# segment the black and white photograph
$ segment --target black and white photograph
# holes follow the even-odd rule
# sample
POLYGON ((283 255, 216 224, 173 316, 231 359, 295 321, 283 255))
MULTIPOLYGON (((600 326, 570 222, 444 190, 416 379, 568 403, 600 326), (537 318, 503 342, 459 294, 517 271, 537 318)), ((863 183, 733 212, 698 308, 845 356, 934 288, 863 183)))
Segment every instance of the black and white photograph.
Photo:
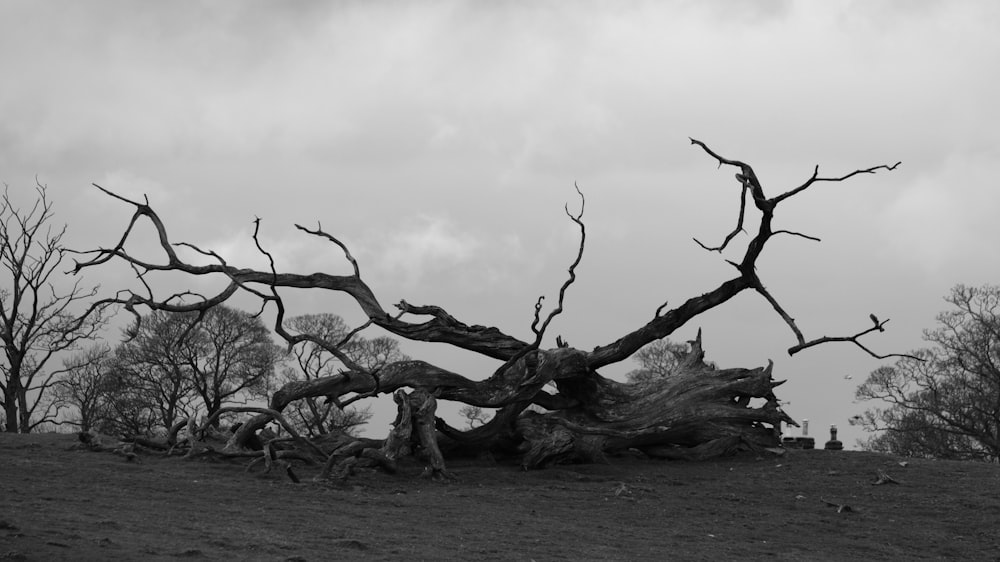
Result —
POLYGON ((996 560, 1000 547, 1000 2, 928 0, 496 0, 189 0, 2 0, 0 21, 0 560, 996 560))

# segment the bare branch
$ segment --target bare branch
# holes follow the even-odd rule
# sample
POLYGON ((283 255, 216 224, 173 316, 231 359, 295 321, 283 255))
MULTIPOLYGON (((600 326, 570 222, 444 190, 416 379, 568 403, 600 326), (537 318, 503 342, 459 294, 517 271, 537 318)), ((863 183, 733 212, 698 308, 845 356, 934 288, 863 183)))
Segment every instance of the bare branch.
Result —
POLYGON ((323 231, 321 226, 318 222, 317 227, 314 231, 296 224, 295 227, 307 233, 325 238, 329 240, 341 248, 344 253, 347 260, 352 264, 355 276, 360 278, 360 272, 358 263, 349 251, 345 244, 338 239, 323 231))
POLYGON ((874 315, 870 315, 874 323, 873 327, 851 336, 823 337, 806 342, 802 333, 794 321, 767 290, 758 282, 754 289, 766 299, 795 334, 798 344, 788 349, 789 356, 805 349, 824 343, 843 341, 852 342, 870 355, 878 359, 883 359, 891 357, 906 357, 921 360, 913 356, 905 354, 894 354, 878 355, 858 341, 860 337, 875 331, 884 332, 884 326, 889 320, 879 321, 874 315))
POLYGON ((874 332, 884 332, 884 325, 889 322, 889 318, 878 322, 874 326, 851 336, 840 336, 834 337, 826 336, 812 340, 807 342, 800 339, 800 343, 788 349, 789 356, 793 355, 803 350, 820 344, 834 342, 850 342, 854 344, 876 359, 885 359, 893 357, 908 358, 923 362, 924 359, 913 355, 892 353, 890 354, 878 354, 874 352, 860 342, 859 338, 867 334, 874 332))
MULTIPOLYGON (((566 214, 573 222, 577 224, 580 230, 580 240, 577 254, 573 262, 568 269, 568 278, 560 288, 557 305, 549 314, 539 330, 535 331, 537 339, 536 346, 540 343, 545 331, 552 320, 563 311, 564 299, 567 289, 572 285, 576 278, 575 270, 580 263, 582 259, 584 251, 586 238, 586 229, 582 219, 584 213, 585 203, 585 199, 577 184, 573 183, 581 201, 579 214, 575 215, 571 214, 568 208, 568 203, 566 204, 565 209, 566 214)), ((541 303, 541 297, 536 306, 536 324, 537 322, 537 310, 541 303)))
POLYGON ((35 198, 30 207, 19 207, 11 198, 8 185, 0 196, 0 267, 6 277, 0 287, 0 345, 4 350, 5 365, 0 370, 0 384, 3 388, 2 402, 7 414, 7 430, 26 432, 47 419, 55 404, 47 403, 40 419, 32 416, 43 403, 54 379, 61 371, 45 370, 46 364, 58 353, 72 349, 80 342, 94 337, 107 323, 107 305, 99 302, 87 306, 82 302, 97 295, 97 286, 88 291, 81 288, 81 280, 75 280, 70 287, 57 290, 52 276, 59 273, 67 251, 62 243, 68 227, 53 225, 53 206, 47 195, 47 187, 36 179, 35 198), (75 311, 77 305, 86 308, 81 315, 75 311))
MULTIPOLYGON (((732 239, 741 232, 745 232, 743 225, 745 216, 746 196, 749 189, 748 182, 743 181, 743 188, 741 193, 740 208, 737 224, 733 231, 728 234, 721 245, 717 247, 708 247, 696 238, 692 239, 700 246, 707 251, 713 251, 721 253, 727 246, 732 239)), ((741 174, 737 174, 737 180, 743 177, 741 174)))
POLYGON ((540 295, 536 301, 534 308, 533 320, 530 328, 534 334, 540 338, 541 337, 541 333, 538 328, 538 325, 541 320, 541 311, 543 307, 544 295, 540 295))
MULTIPOLYGON (((198 303, 174 305, 125 291, 112 298, 102 300, 102 304, 121 304, 127 307, 145 306, 155 310, 186 311, 208 308, 225 301, 240 289, 248 289, 260 285, 265 287, 313 288, 346 293, 354 300, 373 323, 396 335, 413 340, 442 342, 498 359, 507 360, 525 347, 526 343, 505 334, 493 327, 469 326, 447 315, 435 314, 431 321, 414 324, 389 315, 383 308, 368 285, 356 275, 338 276, 321 273, 305 274, 278 273, 272 269, 267 271, 235 268, 223 262, 197 266, 183 262, 175 254, 163 223, 149 205, 144 205, 114 194, 97 185, 101 191, 136 207, 125 233, 114 248, 76 253, 93 256, 89 261, 77 262, 75 271, 102 264, 113 258, 121 259, 147 273, 155 271, 179 271, 198 276, 217 274, 226 276, 231 282, 225 290, 198 303), (150 263, 128 254, 124 249, 124 244, 140 217, 144 217, 152 222, 158 233, 162 247, 168 257, 167 263, 150 263)), ((273 296, 256 290, 257 297, 264 294, 269 303, 273 296)), ((322 231, 307 231, 324 237, 322 231)))
POLYGON ((654 319, 658 318, 661 314, 662 310, 668 306, 669 302, 670 301, 664 301, 664 303, 659 306, 654 313, 654 319))
MULTIPOLYGON (((225 259, 214 251, 205 251, 191 243, 184 242, 174 244, 180 246, 187 247, 205 256, 214 258, 224 268, 222 272, 229 277, 231 284, 252 294, 260 298, 261 302, 260 307, 254 316, 260 316, 263 312, 269 299, 265 294, 242 282, 237 278, 229 274, 228 264, 225 259)), ((257 230, 259 223, 259 218, 255 223, 254 239, 256 240, 257 230)), ((198 296, 204 300, 204 296, 198 295, 198 296)), ((167 303, 171 299, 167 299, 167 303)))
POLYGON ((355 335, 359 333, 373 324, 373 322, 370 318, 369 320, 360 325, 349 332, 337 343, 337 347, 341 347, 347 344, 355 335))
POLYGON ((722 164, 736 166, 741 168, 750 166, 740 161, 727 159, 722 157, 709 148, 704 142, 689 137, 690 142, 701 147, 708 154, 718 161, 720 168, 722 164))
POLYGON ((767 199, 758 178, 750 165, 741 161, 721 156, 701 141, 691 138, 691 142, 717 161, 719 167, 726 165, 740 168, 735 178, 741 183, 741 213, 735 229, 728 234, 720 246, 710 247, 695 239, 696 243, 705 250, 722 252, 736 235, 743 230, 746 192, 751 192, 755 207, 761 212, 759 228, 748 245, 741 261, 726 260, 740 272, 740 276, 725 282, 706 294, 689 299, 673 310, 662 313, 663 306, 657 309, 654 320, 610 344, 597 347, 590 355, 588 362, 594 368, 623 360, 648 343, 667 336, 695 316, 723 303, 745 289, 753 288, 763 296, 792 330, 798 343, 794 349, 801 349, 806 340, 792 318, 763 286, 756 272, 756 262, 770 238, 776 234, 787 234, 819 242, 819 238, 788 230, 772 230, 774 210, 779 202, 803 190, 816 181, 843 181, 861 173, 874 173, 879 169, 894 170, 900 163, 890 166, 884 165, 856 171, 837 178, 819 178, 817 170, 806 184, 772 199, 767 199))
POLYGON ((800 237, 817 242, 821 242, 820 238, 812 236, 797 232, 786 230, 777 230, 772 233, 773 235, 782 234, 787 234, 800 237))
POLYGON ((806 189, 816 182, 841 182, 859 174, 872 174, 881 169, 892 171, 896 169, 901 163, 900 161, 892 165, 880 165, 864 169, 859 169, 842 176, 833 178, 822 178, 818 177, 818 173, 819 165, 815 166, 813 174, 808 180, 801 185, 772 199, 773 203, 776 204, 806 189))
POLYGON ((357 401, 377 396, 382 392, 380 381, 375 371, 371 375, 373 382, 373 386, 370 391, 358 393, 354 396, 344 401, 336 400, 335 402, 338 407, 343 410, 357 401))
MULTIPOLYGON (((272 275, 272 282, 268 283, 271 293, 267 300, 275 303, 277 310, 274 331, 285 340, 290 348, 302 341, 309 341, 321 347, 333 355, 346 367, 351 370, 368 374, 367 370, 355 362, 337 345, 310 334, 302 334, 294 335, 287 331, 284 326, 285 309, 283 301, 277 291, 278 283, 278 276, 273 257, 268 251, 264 249, 259 239, 260 217, 254 220, 253 240, 258 250, 267 257, 272 275)), ((344 252, 350 256, 345 247, 344 252)), ((356 262, 354 271, 357 271, 356 262)), ((377 379, 375 379, 377 388, 377 379)))
POLYGON ((784 310, 773 296, 767 290, 756 276, 754 278, 753 288, 767 300, 779 315, 793 331, 799 344, 803 344, 805 340, 803 334, 788 313, 784 310))
MULTIPOLYGON (((199 429, 197 429, 198 433, 204 434, 221 415, 232 412, 239 413, 255 413, 265 415, 278 422, 289 434, 296 442, 313 451, 321 458, 325 459, 327 455, 313 443, 300 435, 293 425, 288 422, 281 413, 275 410, 267 408, 240 406, 227 406, 219 409, 211 416, 206 419, 199 429)), ((191 418, 189 422, 195 418, 191 418)))

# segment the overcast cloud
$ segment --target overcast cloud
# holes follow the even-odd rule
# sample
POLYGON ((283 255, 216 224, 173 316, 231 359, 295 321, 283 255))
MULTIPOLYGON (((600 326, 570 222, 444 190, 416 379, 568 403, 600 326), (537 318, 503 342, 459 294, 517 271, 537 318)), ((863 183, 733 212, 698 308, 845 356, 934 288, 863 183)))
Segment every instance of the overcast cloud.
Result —
MULTIPOLYGON (((537 295, 554 296, 577 247, 576 230, 562 210, 577 207, 574 180, 587 196, 588 248, 562 317, 550 329, 583 349, 608 342, 648 320, 664 300, 676 303, 712 288, 733 273, 722 257, 702 251, 690 238, 717 243, 733 226, 739 203, 732 169, 722 169, 687 140, 698 137, 723 155, 752 163, 771 195, 803 182, 816 164, 826 176, 902 160, 899 170, 813 187, 780 207, 776 224, 823 239, 777 238, 760 262, 760 276, 811 338, 866 329, 868 312, 892 319, 888 332, 867 342, 881 352, 903 352, 919 347, 952 284, 999 283, 1000 195, 994 169, 1000 158, 1000 4, 993 2, 840 1, 682 2, 65 2, 0 3, 0 64, 5 80, 0 92, 0 179, 28 198, 36 176, 46 185, 78 248, 114 244, 131 211, 89 186, 94 181, 136 200, 146 194, 177 238, 216 250, 235 265, 262 265, 250 239, 252 218, 262 217, 263 239, 286 271, 349 271, 337 248, 294 230, 292 223, 322 227, 350 244, 366 278, 386 306, 399 300, 440 305, 469 324, 488 324, 525 338, 537 295)), ((708 357, 723 366, 757 366, 772 358, 790 414, 821 428, 837 423, 848 446, 859 434, 845 422, 864 407, 851 402, 855 385, 882 363, 849 346, 827 346, 787 358, 793 335, 761 298, 746 294, 700 318, 672 338, 682 342, 703 326, 708 357)), ((406 352, 480 379, 496 365, 431 346, 407 345, 406 352)), ((297 313, 331 311, 357 323, 358 311, 342 298, 296 295, 297 313)), ((107 269, 88 276, 109 290, 128 283, 127 271, 107 269)), ((619 376, 635 365, 622 365, 608 373, 619 376)))

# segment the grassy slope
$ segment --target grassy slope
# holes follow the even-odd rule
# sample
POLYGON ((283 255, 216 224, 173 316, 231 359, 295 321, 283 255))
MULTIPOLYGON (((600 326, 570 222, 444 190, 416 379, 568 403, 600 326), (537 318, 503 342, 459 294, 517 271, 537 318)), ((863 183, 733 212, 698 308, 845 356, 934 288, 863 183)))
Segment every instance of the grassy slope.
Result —
POLYGON ((736 559, 839 560, 1000 559, 1000 465, 913 460, 904 468, 895 457, 861 452, 791 451, 781 457, 744 456, 699 463, 668 462, 618 458, 605 465, 573 465, 526 473, 509 466, 453 464, 460 481, 443 485, 417 478, 419 466, 394 476, 369 471, 341 484, 291 483, 277 475, 247 474, 239 463, 182 460, 145 455, 133 463, 111 454, 73 450, 73 435, 0 435, 0 560, 241 559, 249 560, 412 559, 494 559, 533 560, 650 559, 705 560, 736 559), (885 470, 902 484, 872 486, 877 468, 885 470), (851 506, 841 513, 820 500, 851 506))

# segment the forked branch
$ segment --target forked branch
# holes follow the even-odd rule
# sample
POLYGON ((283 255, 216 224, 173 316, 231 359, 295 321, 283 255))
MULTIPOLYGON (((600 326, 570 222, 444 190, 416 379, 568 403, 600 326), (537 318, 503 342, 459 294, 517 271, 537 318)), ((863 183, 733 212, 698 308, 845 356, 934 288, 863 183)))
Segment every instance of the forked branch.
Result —
POLYGON ((810 178, 801 185, 782 194, 772 199, 776 204, 806 189, 816 182, 841 182, 860 174, 873 174, 880 170, 893 171, 901 164, 901 160, 892 165, 879 165, 864 169, 859 169, 839 177, 824 178, 818 177, 819 165, 815 166, 813 174, 810 178))
MULTIPOLYGON (((740 233, 745 231, 743 226, 745 216, 746 200, 746 196, 749 190, 749 184, 744 181, 741 193, 739 214, 736 227, 725 237, 721 245, 714 247, 708 247, 696 238, 692 238, 699 246, 708 251, 712 251, 721 253, 728 245, 731 240, 740 233)), ((739 173, 737 176, 740 177, 739 173)))
MULTIPOLYGON (((667 336, 694 317, 725 302, 743 290, 753 289, 764 297, 794 333, 798 344, 790 349, 790 354, 827 341, 852 341, 859 345, 857 338, 873 330, 837 339, 823 338, 808 343, 793 319, 765 288, 757 273, 757 261, 771 237, 777 234, 785 234, 816 241, 820 238, 789 230, 775 230, 772 226, 774 211, 780 202, 803 191, 816 182, 840 182, 860 174, 875 173, 880 170, 893 171, 901 164, 883 165, 857 170, 839 177, 820 178, 816 167, 811 178, 801 185, 776 197, 768 198, 753 168, 747 163, 722 156, 701 141, 691 138, 690 142, 715 159, 720 167, 724 165, 736 167, 739 171, 735 176, 741 187, 740 213, 735 228, 729 232, 719 246, 711 247, 695 239, 704 250, 722 253, 737 234, 744 231, 746 207, 746 193, 750 193, 755 206, 760 212, 760 224, 739 262, 728 260, 741 273, 738 277, 722 283, 714 290, 697 297, 689 299, 673 310, 662 312, 663 306, 657 309, 653 321, 612 343, 595 349, 590 355, 590 363, 594 368, 626 359, 644 345, 667 336)), ((879 356, 860 346, 875 356, 879 356)))
POLYGON ((574 187, 580 198, 581 203, 579 213, 574 215, 569 211, 568 202, 564 208, 566 215, 580 228, 580 240, 576 257, 568 269, 568 277, 559 289, 557 306, 549 314, 540 327, 536 329, 538 321, 538 312, 540 308, 542 297, 536 305, 535 321, 532 325, 532 329, 536 336, 535 347, 539 345, 547 327, 556 316, 563 312, 564 300, 566 292, 576 279, 575 271, 583 257, 586 239, 586 227, 582 220, 585 207, 585 198, 575 182, 574 187))
MULTIPOLYGON (((534 313, 531 329, 535 336, 534 342, 525 346, 510 358, 494 372, 495 377, 508 370, 517 362, 531 352, 539 349, 546 330, 553 319, 563 312, 564 301, 566 292, 576 279, 575 271, 582 259, 584 253, 586 238, 586 228, 582 219, 585 208, 585 198, 578 186, 575 182, 574 187, 580 198, 581 202, 579 213, 575 215, 569 212, 568 203, 564 206, 565 214, 580 228, 580 240, 576 257, 569 267, 567 280, 560 287, 557 304, 542 323, 541 318, 541 313, 544 296, 539 296, 534 306, 534 313)), ((561 337, 557 342, 557 347, 563 347, 561 337)))
MULTIPOLYGON (((292 334, 284 327, 285 311, 284 302, 278 292, 277 273, 274 259, 271 253, 265 249, 260 241, 259 232, 261 219, 257 217, 254 221, 253 239, 257 250, 267 258, 272 277, 272 282, 268 284, 271 294, 267 296, 262 295, 258 292, 251 291, 263 299, 264 303, 273 301, 277 310, 274 329, 276 333, 286 341, 289 350, 302 341, 306 341, 316 344, 334 356, 349 370, 370 375, 369 371, 350 358, 350 356, 341 350, 349 337, 354 335, 359 330, 353 330, 343 342, 333 343, 312 334, 292 334)), ((311 231, 295 225, 301 230, 330 239, 344 250, 347 257, 354 266, 355 275, 360 280, 358 265, 344 245, 338 240, 320 230, 311 231)), ((378 387, 376 378, 374 387, 378 387)))
MULTIPOLYGON (((361 279, 357 263, 344 244, 320 229, 312 230, 300 227, 304 232, 325 238, 341 247, 354 269, 353 275, 340 276, 321 273, 304 274, 278 273, 271 267, 265 271, 237 268, 216 257, 216 262, 198 266, 185 262, 177 256, 162 220, 149 204, 130 200, 95 184, 100 191, 135 208, 125 232, 114 247, 76 253, 91 259, 76 262, 74 272, 105 263, 112 259, 120 259, 134 268, 140 280, 149 273, 163 271, 179 271, 197 276, 223 275, 230 283, 216 295, 202 296, 184 293, 189 297, 196 297, 195 302, 154 298, 126 290, 99 302, 100 305, 120 304, 132 312, 139 306, 171 312, 187 312, 208 309, 227 300, 242 288, 266 302, 280 303, 270 288, 312 288, 344 293, 353 299, 372 323, 398 336, 417 341, 441 342, 505 361, 518 353, 527 344, 492 327, 470 326, 455 319, 436 306, 432 320, 416 323, 407 322, 386 312, 369 286, 361 279), (150 220, 157 232, 161 248, 166 255, 165 263, 154 263, 129 254, 125 249, 125 244, 140 219, 150 220)), ((202 254, 212 256, 211 252, 200 250, 202 254)), ((410 308, 410 312, 416 313, 417 308, 410 308)), ((180 243, 194 249, 192 244, 180 243)))
POLYGON ((884 332, 884 325, 889 322, 889 318, 879 322, 873 327, 862 331, 850 336, 834 336, 836 337, 825 336, 808 341, 800 340, 799 344, 788 349, 789 356, 801 351, 820 344, 834 342, 851 342, 876 359, 885 359, 893 357, 908 358, 923 362, 924 359, 913 355, 892 353, 888 354, 877 354, 859 341, 860 337, 873 332, 884 332))
POLYGON ((304 232, 327 239, 337 245, 343 252, 347 260, 352 264, 355 276, 360 278, 360 271, 358 263, 345 244, 335 237, 323 231, 321 224, 317 223, 317 230, 311 230, 297 224, 294 226, 298 229, 304 232))

